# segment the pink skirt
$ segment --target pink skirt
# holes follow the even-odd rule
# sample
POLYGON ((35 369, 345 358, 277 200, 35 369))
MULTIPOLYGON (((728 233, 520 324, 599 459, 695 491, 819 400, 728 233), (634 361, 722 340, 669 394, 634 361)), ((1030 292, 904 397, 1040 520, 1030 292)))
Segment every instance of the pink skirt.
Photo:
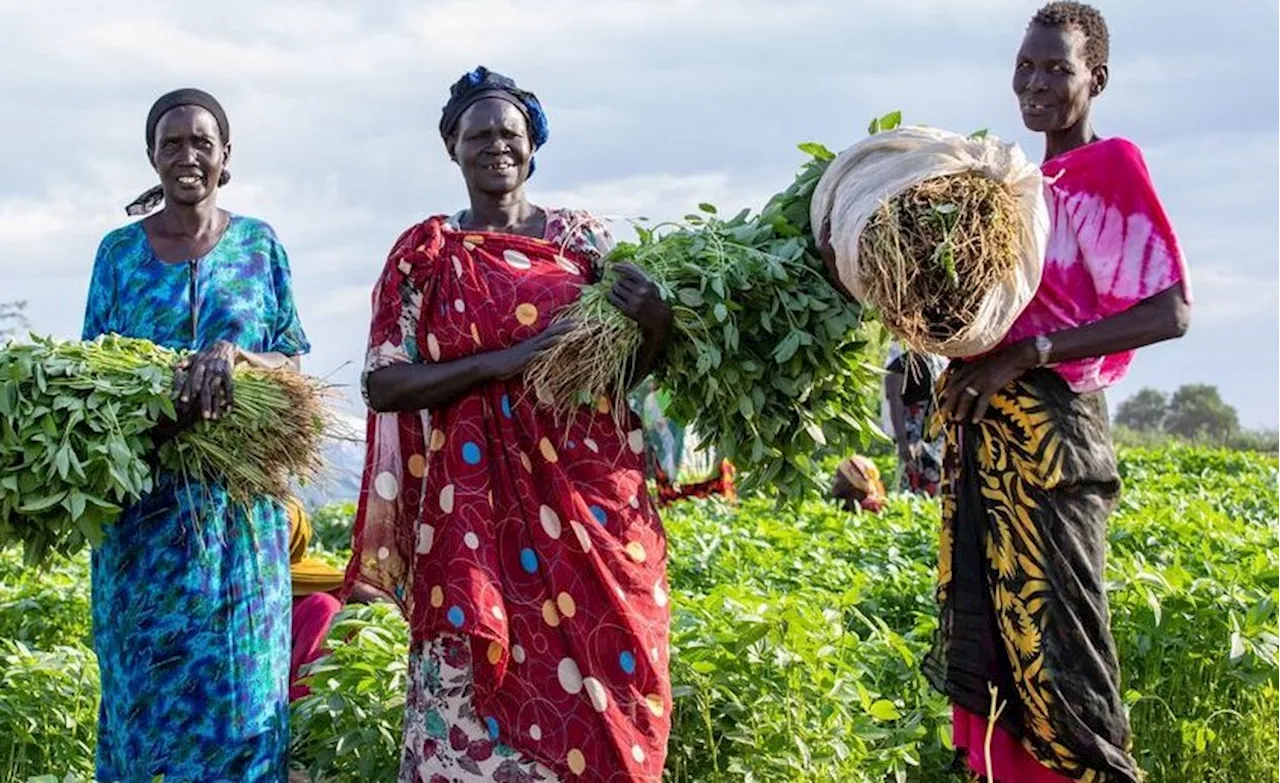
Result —
POLYGON ((1023 746, 1019 740, 998 725, 994 728, 991 741, 991 758, 994 774, 989 773, 986 767, 985 748, 988 720, 953 704, 953 746, 963 752, 970 769, 981 776, 987 777, 997 783, 1075 783, 1072 780, 1040 764, 1023 746))

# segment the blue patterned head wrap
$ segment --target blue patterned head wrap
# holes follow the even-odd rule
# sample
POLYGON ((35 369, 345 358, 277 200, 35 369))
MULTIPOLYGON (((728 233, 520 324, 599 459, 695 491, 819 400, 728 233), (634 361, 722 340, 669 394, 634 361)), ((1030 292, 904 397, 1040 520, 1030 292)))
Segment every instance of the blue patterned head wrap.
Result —
MULTIPOLYGON (((463 75, 450 89, 450 98, 443 109, 439 127, 441 138, 447 141, 454 133, 459 120, 466 109, 478 101, 487 98, 496 98, 508 101, 519 109, 526 119, 534 150, 541 148, 550 137, 547 118, 538 99, 533 93, 520 89, 511 78, 478 65, 474 70, 463 75)), ((528 174, 533 175, 535 164, 531 157, 528 174)))

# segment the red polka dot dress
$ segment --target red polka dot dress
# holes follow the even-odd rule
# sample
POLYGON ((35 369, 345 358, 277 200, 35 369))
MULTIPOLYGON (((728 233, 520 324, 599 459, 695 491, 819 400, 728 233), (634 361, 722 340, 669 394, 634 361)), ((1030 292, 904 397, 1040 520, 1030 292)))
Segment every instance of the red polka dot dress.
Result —
MULTIPOLYGON (((671 705, 668 665, 669 616, 665 535, 644 486, 644 436, 634 415, 620 429, 605 399, 558 421, 517 378, 480 385, 438 411, 369 415, 366 464, 349 575, 395 595, 409 617, 413 644, 401 780, 414 781, 659 781, 663 768, 671 705)), ((367 372, 398 362, 447 362, 513 345, 539 334, 589 281, 608 234, 585 212, 549 212, 545 239, 494 233, 465 234, 438 216, 410 229, 397 241, 375 290, 367 372)))

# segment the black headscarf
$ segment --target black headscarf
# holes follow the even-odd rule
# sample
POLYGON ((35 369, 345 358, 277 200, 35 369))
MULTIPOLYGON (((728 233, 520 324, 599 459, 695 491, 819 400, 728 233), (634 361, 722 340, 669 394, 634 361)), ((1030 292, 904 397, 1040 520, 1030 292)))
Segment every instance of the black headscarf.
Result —
MULTIPOLYGON (((145 128, 145 137, 146 145, 149 155, 154 151, 156 130, 160 120, 168 111, 181 106, 197 106, 206 110, 213 116, 218 126, 224 144, 230 140, 229 123, 224 109, 214 96, 204 91, 192 87, 172 91, 160 97, 153 105, 148 113, 145 128)), ((131 216, 144 215, 154 210, 163 200, 163 188, 158 185, 146 191, 126 207, 126 213, 131 216)), ((219 179, 218 186, 224 186, 230 182, 230 172, 224 169, 219 179)))
MULTIPOLYGON (((465 74, 451 86, 449 100, 443 108, 439 128, 442 139, 447 141, 456 130, 457 123, 467 108, 482 99, 497 98, 509 102, 522 112, 528 125, 531 141, 535 150, 544 145, 550 136, 547 118, 536 96, 531 92, 520 89, 511 78, 481 66, 465 74)), ((531 158, 529 174, 533 173, 535 166, 531 158)))

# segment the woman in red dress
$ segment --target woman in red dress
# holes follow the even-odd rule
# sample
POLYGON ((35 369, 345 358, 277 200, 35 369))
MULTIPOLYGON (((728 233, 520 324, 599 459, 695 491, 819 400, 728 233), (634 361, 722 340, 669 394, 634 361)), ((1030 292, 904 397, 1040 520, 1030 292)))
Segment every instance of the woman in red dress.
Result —
MULTIPOLYGON (((554 344, 569 326, 551 321, 598 273, 610 243, 605 228, 588 214, 534 206, 524 196, 535 150, 547 140, 546 118, 536 98, 505 77, 480 67, 454 84, 439 127, 447 150, 461 170, 470 198, 469 208, 413 225, 395 242, 375 289, 364 388, 369 408, 366 464, 347 582, 365 582, 396 597, 411 625, 411 663, 400 780, 440 783, 459 781, 659 781, 672 712, 668 660, 669 611, 664 530, 645 490, 643 433, 634 415, 620 429, 605 399, 564 419, 541 407, 521 378, 528 361, 554 344)), ((671 312, 644 274, 624 264, 609 299, 645 332, 635 378, 648 374, 670 331, 671 312)))

